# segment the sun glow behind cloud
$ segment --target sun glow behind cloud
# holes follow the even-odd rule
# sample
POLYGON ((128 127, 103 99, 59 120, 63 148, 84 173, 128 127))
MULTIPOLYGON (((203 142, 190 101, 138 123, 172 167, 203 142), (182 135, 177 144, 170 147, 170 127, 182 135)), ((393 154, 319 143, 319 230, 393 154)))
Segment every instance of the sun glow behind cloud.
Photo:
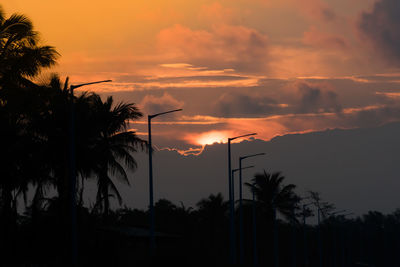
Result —
POLYGON ((184 138, 188 141, 196 145, 202 145, 200 146, 210 145, 216 143, 224 143, 231 135, 232 137, 232 132, 230 131, 212 131, 208 132, 197 134, 188 135, 184 138))

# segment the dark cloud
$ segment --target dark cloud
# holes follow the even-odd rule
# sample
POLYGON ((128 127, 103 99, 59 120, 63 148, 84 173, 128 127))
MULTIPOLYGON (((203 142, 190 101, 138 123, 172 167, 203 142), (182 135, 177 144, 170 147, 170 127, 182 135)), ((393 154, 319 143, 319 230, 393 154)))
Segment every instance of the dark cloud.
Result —
MULTIPOLYGON (((183 102, 179 101, 167 93, 165 93, 160 97, 159 97, 152 95, 146 95, 143 99, 139 106, 142 111, 144 111, 144 113, 153 114, 175 109, 182 108, 183 104, 183 102)), ((171 118, 170 116, 174 116, 176 114, 172 114, 168 116, 171 118)))
POLYGON ((221 95, 215 105, 215 109, 218 116, 229 117, 255 116, 265 115, 269 115, 281 109, 278 103, 273 99, 265 96, 261 97, 253 96, 247 94, 235 93, 226 93, 221 95))
POLYGON ((337 16, 333 9, 329 8, 324 8, 321 10, 321 14, 324 20, 329 21, 335 20, 337 16))
POLYGON ((320 86, 306 83, 297 83, 298 89, 300 96, 300 100, 297 104, 297 113, 313 113, 332 112, 337 113, 341 112, 342 108, 338 100, 338 96, 334 91, 328 90, 322 90, 320 86))
POLYGON ((368 109, 358 112, 353 116, 349 119, 348 123, 353 127, 375 127, 389 122, 400 121, 400 105, 388 105, 374 109, 368 109))
POLYGON ((269 92, 261 92, 257 93, 253 96, 251 91, 246 93, 230 92, 226 92, 219 97, 214 107, 215 111, 213 115, 227 117, 256 117, 274 115, 294 114, 315 113, 336 113, 338 114, 342 112, 342 106, 339 101, 337 93, 330 89, 325 85, 317 83, 301 82, 297 82, 289 86, 291 88, 289 92, 283 91, 278 95, 267 95, 269 92))
POLYGON ((400 66, 400 15, 400 1, 396 0, 378 0, 374 5, 372 11, 362 13, 358 25, 360 32, 370 41, 373 46, 385 61, 395 66, 400 66))
POLYGON ((348 129, 353 128, 368 128, 380 126, 388 123, 400 121, 400 105, 383 105, 380 106, 350 110, 346 110, 339 114, 328 114, 324 113, 314 114, 297 114, 296 116, 282 117, 279 119, 279 123, 284 126, 287 132, 297 132, 310 131, 311 128, 313 131, 336 128, 348 129))

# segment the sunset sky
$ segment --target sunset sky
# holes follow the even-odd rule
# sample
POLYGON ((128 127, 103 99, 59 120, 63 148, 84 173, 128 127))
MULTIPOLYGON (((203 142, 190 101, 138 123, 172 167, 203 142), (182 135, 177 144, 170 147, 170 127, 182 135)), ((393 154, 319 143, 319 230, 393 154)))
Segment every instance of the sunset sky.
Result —
MULTIPOLYGON (((84 1, 70 0, 49 1, 7 0, 1 3, 7 15, 15 12, 27 15, 40 33, 44 44, 55 46, 61 55, 58 66, 51 70, 69 78, 74 84, 112 78, 112 83, 81 88, 113 96, 116 100, 136 103, 145 115, 183 107, 181 112, 155 119, 153 123, 154 143, 158 146, 197 151, 202 145, 223 141, 230 137, 256 131, 259 139, 268 140, 272 137, 288 133, 307 132, 332 128, 347 128, 370 127, 400 120, 400 2, 396 0, 171 0, 113 0, 84 1)), ((142 137, 147 139, 147 123, 144 119, 133 126, 142 137)))

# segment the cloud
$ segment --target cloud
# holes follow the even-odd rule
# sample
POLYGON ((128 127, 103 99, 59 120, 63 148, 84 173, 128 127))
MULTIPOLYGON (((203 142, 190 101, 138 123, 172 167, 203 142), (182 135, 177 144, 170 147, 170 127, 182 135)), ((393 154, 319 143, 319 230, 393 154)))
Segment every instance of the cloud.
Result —
POLYGON ((358 112, 354 116, 350 118, 349 123, 354 127, 362 127, 360 128, 369 127, 374 127, 382 125, 386 123, 400 121, 400 106, 397 104, 393 104, 391 105, 385 105, 374 108, 368 109, 364 109, 358 112))
POLYGON ((215 105, 216 113, 221 116, 226 117, 258 116, 263 115, 267 115, 272 114, 282 107, 273 99, 268 97, 262 96, 252 96, 247 94, 237 93, 225 93, 220 96, 215 105))
POLYGON ((198 15, 199 19, 205 23, 209 23, 213 24, 220 23, 228 23, 232 21, 236 14, 232 8, 223 6, 218 2, 214 2, 214 3, 203 5, 200 10, 198 15))
POLYGON ((297 11, 301 11, 307 18, 320 21, 329 22, 335 20, 337 17, 336 13, 325 1, 317 0, 300 0, 302 1, 296 0, 255 0, 263 3, 268 6, 277 7, 282 7, 286 8, 289 6, 293 7, 297 11))
POLYGON ((337 16, 334 10, 321 0, 304 0, 300 1, 296 0, 290 0, 291 2, 295 2, 303 12, 311 18, 321 20, 327 22, 334 21, 337 17, 337 16))
POLYGON ((303 34, 303 43, 314 47, 326 49, 340 49, 342 50, 348 48, 348 46, 347 42, 345 38, 341 36, 320 31, 314 26, 311 29, 303 34))
POLYGON ((317 82, 313 81, 300 80, 293 81, 287 81, 283 84, 274 86, 279 86, 278 92, 274 92, 266 86, 264 90, 260 87, 260 93, 256 93, 249 91, 245 94, 232 93, 222 95, 219 100, 220 110, 237 114, 240 112, 245 116, 249 114, 256 114, 264 116, 271 115, 291 115, 311 113, 309 114, 330 113, 340 114, 343 108, 334 85, 326 80, 317 82))
MULTIPOLYGON (((184 104, 183 102, 179 101, 167 93, 165 93, 160 97, 159 97, 152 95, 147 95, 144 97, 139 105, 140 109, 145 113, 149 114, 153 114, 162 112, 175 109, 182 108, 184 104)), ((171 118, 170 116, 169 119, 171 118)))
POLYGON ((394 99, 398 100, 400 97, 400 92, 376 92, 377 95, 381 95, 390 99, 394 99))
POLYGON ((268 59, 268 39, 266 35, 259 32, 257 30, 242 26, 220 25, 213 25, 210 30, 194 30, 178 24, 163 30, 158 34, 158 45, 160 53, 165 55, 166 58, 170 57, 171 60, 185 62, 199 66, 205 66, 210 69, 234 69, 240 72, 261 72, 266 70, 268 59))
POLYGON ((300 82, 296 84, 296 85, 300 98, 297 104, 296 111, 300 113, 321 113, 330 112, 337 113, 341 112, 342 108, 338 100, 338 95, 334 91, 325 89, 322 85, 306 83, 307 82, 300 82))
POLYGON ((368 40, 377 53, 379 53, 383 60, 391 65, 398 67, 400 66, 400 15, 399 17, 400 9, 400 4, 398 0, 378 0, 374 5, 371 11, 362 13, 358 22, 358 29, 366 40, 368 40))

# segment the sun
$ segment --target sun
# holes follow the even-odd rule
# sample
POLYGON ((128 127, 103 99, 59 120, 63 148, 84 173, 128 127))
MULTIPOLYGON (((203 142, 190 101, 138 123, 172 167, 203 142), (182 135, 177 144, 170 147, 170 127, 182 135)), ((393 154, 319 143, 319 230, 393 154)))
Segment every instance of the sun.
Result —
POLYGON ((193 142, 199 145, 205 146, 206 145, 210 145, 216 143, 222 143, 227 140, 228 136, 228 133, 224 131, 209 131, 211 132, 206 132, 192 137, 193 142))

